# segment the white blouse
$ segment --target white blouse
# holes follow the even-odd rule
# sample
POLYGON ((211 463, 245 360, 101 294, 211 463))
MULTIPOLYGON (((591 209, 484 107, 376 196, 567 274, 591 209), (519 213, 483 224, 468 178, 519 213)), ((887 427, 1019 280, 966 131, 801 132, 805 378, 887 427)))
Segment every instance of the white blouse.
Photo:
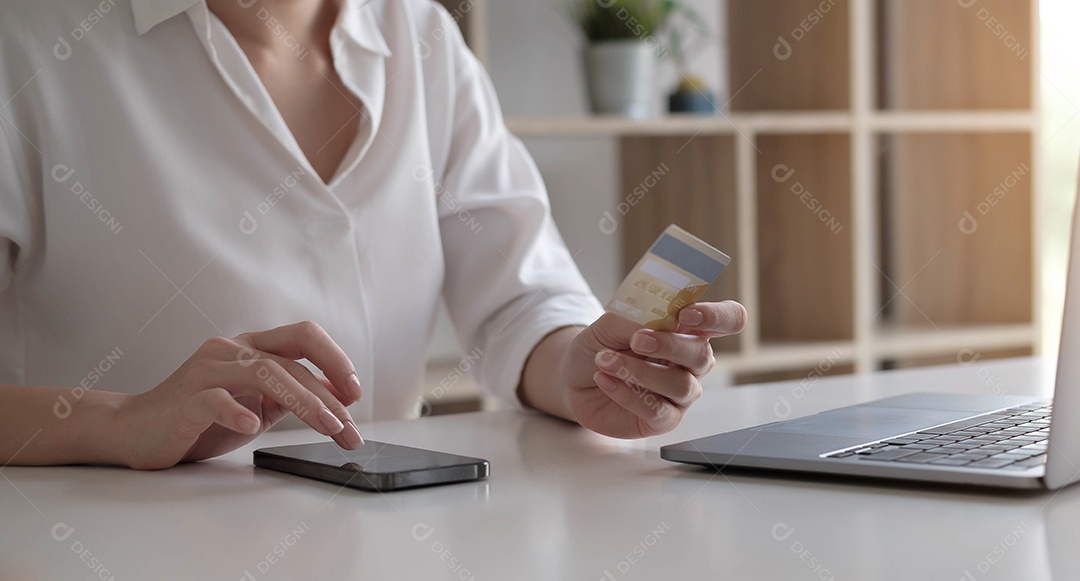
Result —
MULTIPOLYGON (((415 415, 427 349, 441 298, 445 300, 473 372, 484 387, 512 403, 526 357, 542 337, 560 326, 590 324, 602 312, 555 229, 540 175, 521 143, 506 130, 491 83, 446 11, 429 0, 346 0, 331 37, 334 65, 342 80, 364 103, 360 133, 331 183, 325 185, 310 165, 239 46, 202 0, 74 0, 62 2, 23 0, 0 21, 0 383, 43 385, 140 393, 158 384, 212 335, 231 336, 311 318, 325 327, 356 364, 366 397, 351 410, 359 421, 415 415)), ((242 0, 301 58, 306 51, 253 0, 242 0)))

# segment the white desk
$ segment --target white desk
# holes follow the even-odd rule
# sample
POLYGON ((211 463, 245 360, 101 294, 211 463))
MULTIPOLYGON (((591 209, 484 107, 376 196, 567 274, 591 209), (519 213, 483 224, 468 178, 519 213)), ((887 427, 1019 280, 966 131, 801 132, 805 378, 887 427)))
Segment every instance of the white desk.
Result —
MULTIPOLYGON (((83 467, 3 469, 0 481, 0 579, 78 580, 83 579, 288 579, 767 579, 771 580, 1080 579, 1080 485, 1055 494, 976 493, 940 488, 719 474, 659 460, 659 445, 773 420, 775 403, 784 396, 797 416, 906 391, 945 389, 980 393, 1048 394, 1053 368, 1040 360, 1021 360, 822 380, 796 398, 797 382, 710 390, 675 433, 642 441, 618 442, 539 415, 498 412, 363 426, 365 437, 489 458, 493 475, 485 482, 385 494, 370 493, 252 468, 250 447, 215 460, 159 472, 83 467), (98 564, 84 562, 77 551, 89 551, 98 564)), ((316 441, 320 436, 308 431, 282 431, 260 438, 258 446, 316 441)))

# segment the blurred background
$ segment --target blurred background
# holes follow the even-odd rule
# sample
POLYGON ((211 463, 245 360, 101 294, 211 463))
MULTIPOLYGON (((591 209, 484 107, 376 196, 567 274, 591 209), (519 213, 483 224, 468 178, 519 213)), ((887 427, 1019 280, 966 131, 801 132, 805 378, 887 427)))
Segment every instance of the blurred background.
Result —
MULTIPOLYGON (((707 299, 735 298, 747 305, 751 318, 743 336, 715 341, 727 385, 800 378, 809 387, 818 376, 1033 354, 1057 355, 1069 226, 1080 156, 1080 4, 1067 0, 442 0, 489 71, 511 130, 526 143, 547 183, 556 222, 597 296, 606 302, 630 267, 667 224, 676 222, 734 257, 707 299)), ((470 365, 444 316, 429 352, 428 390, 421 413, 436 414, 490 407, 466 374, 470 365)))

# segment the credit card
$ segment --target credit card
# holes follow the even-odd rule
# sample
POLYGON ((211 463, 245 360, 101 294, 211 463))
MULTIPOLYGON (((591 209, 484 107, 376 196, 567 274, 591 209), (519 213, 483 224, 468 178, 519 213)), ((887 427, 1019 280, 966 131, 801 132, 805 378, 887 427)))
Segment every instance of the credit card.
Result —
POLYGON ((730 257, 676 225, 668 226, 626 277, 605 309, 654 330, 671 331, 678 326, 678 312, 685 306, 697 302, 730 262, 730 257))

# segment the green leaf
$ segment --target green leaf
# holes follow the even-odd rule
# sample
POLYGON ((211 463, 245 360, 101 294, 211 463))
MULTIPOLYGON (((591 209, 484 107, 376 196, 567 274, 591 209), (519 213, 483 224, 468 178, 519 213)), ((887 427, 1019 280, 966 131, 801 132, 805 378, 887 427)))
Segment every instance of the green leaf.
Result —
POLYGON ((678 0, 584 0, 572 0, 571 13, 588 40, 594 42, 609 40, 617 40, 638 39, 643 41, 660 33, 666 24, 669 16, 680 6, 678 0))

